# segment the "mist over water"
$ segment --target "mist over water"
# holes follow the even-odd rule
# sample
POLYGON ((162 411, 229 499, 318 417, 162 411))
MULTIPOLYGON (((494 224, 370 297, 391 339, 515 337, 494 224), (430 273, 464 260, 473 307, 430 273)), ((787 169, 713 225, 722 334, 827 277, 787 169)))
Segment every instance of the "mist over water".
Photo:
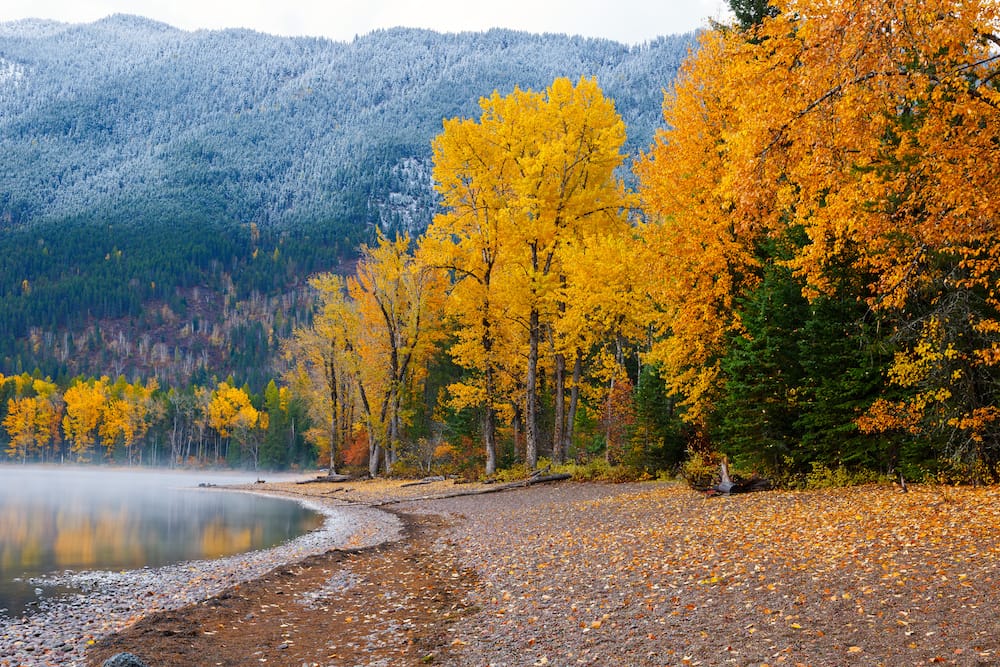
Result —
POLYGON ((145 470, 129 471, 94 468, 50 468, 0 465, 0 615, 16 616, 29 611, 41 596, 56 593, 39 589, 29 581, 30 577, 67 570, 116 570, 154 567, 188 560, 209 559, 274 546, 320 526, 324 518, 292 501, 198 487, 199 483, 230 484, 253 482, 254 473, 199 473, 145 470))

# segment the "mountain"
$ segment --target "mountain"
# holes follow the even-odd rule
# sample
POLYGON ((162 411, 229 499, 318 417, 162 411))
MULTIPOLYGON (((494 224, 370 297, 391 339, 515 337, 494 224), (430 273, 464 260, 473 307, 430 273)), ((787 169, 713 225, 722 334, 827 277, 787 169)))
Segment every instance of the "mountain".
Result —
POLYGON ((178 373, 176 365, 224 373, 259 367, 294 321, 307 315, 308 305, 292 297, 311 271, 335 269, 378 229, 418 233, 430 222, 436 203, 430 176, 430 140, 441 131, 442 118, 479 115, 478 98, 515 87, 543 89, 557 77, 595 76, 627 122, 630 153, 646 149, 661 118, 662 95, 694 42, 693 34, 664 37, 640 46, 562 35, 536 35, 506 30, 453 34, 411 29, 381 30, 345 43, 313 38, 283 38, 245 30, 187 32, 136 16, 116 15, 84 26, 34 20, 0 23, 0 149, 5 165, 0 172, 0 371, 38 366, 50 373, 178 373), (161 343, 162 364, 130 360, 108 342, 110 326, 123 341, 152 335, 147 349, 161 343), (248 326, 263 343, 260 353, 236 362, 225 346, 210 342, 248 326), (270 314, 262 321, 236 316, 239 309, 270 314))

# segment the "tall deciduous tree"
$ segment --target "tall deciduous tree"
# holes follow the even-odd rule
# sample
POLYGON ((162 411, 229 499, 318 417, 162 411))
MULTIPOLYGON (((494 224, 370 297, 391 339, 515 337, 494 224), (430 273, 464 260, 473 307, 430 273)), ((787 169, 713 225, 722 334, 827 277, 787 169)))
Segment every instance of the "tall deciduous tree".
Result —
MULTIPOLYGON (((453 273, 452 309, 462 325, 458 343, 453 349, 457 362, 479 375, 477 396, 483 410, 488 474, 495 467, 494 416, 499 400, 497 373, 504 364, 499 355, 500 327, 506 327, 518 343, 524 373, 522 406, 525 426, 527 464, 533 468, 537 462, 540 424, 538 386, 542 342, 565 307, 559 297, 565 280, 564 255, 566 247, 601 229, 621 224, 628 199, 614 172, 623 160, 624 123, 594 80, 582 79, 575 85, 567 79, 557 79, 545 93, 517 90, 507 96, 494 95, 481 101, 483 113, 479 120, 446 120, 443 133, 435 140, 435 175, 445 212, 436 216, 425 241, 438 264, 453 273)), ((563 349, 554 350, 555 379, 561 409, 566 363, 563 349)), ((565 429, 565 419, 561 411, 558 429, 565 429)), ((559 434, 557 448, 564 444, 559 434)))
POLYGON ((257 468, 260 442, 257 431, 259 427, 265 429, 267 425, 261 423, 261 413, 253 406, 250 396, 245 389, 233 386, 227 382, 220 382, 208 406, 209 425, 217 431, 222 438, 234 438, 240 447, 249 457, 255 469, 257 468))
POLYGON ((64 392, 65 412, 62 422, 65 438, 70 441, 70 450, 80 462, 89 459, 96 441, 98 428, 102 411, 107 400, 107 388, 108 378, 103 377, 96 380, 77 380, 64 392))
POLYGON ((11 439, 6 453, 13 458, 20 458, 23 463, 29 454, 40 453, 42 460, 46 459, 46 448, 58 437, 59 409, 59 398, 56 391, 56 385, 50 381, 31 377, 25 374, 13 377, 16 388, 16 396, 8 400, 6 418, 2 421, 11 439))
POLYGON ((325 276, 312 282, 320 293, 321 311, 310 329, 298 332, 293 350, 306 377, 311 377, 314 388, 322 388, 320 404, 327 409, 334 449, 331 453, 331 471, 338 447, 343 446, 350 435, 348 416, 354 414, 354 404, 363 418, 369 439, 369 473, 376 476, 383 459, 387 473, 398 454, 404 422, 403 397, 424 376, 426 364, 434 350, 440 332, 442 287, 441 277, 411 252, 409 236, 391 240, 380 237, 377 246, 363 248, 356 275, 345 280, 334 276, 325 276))
POLYGON ((319 298, 318 310, 311 326, 296 329, 292 339, 287 342, 285 352, 294 362, 287 375, 289 383, 305 400, 314 421, 327 427, 312 431, 312 438, 321 448, 329 453, 329 475, 335 475, 338 459, 352 438, 358 397, 357 376, 358 364, 354 344, 357 328, 357 315, 352 303, 347 299, 346 284, 342 277, 324 273, 309 281, 319 298))
POLYGON ((374 476, 378 470, 380 456, 384 456, 386 473, 398 455, 404 419, 402 408, 403 397, 414 381, 422 379, 428 359, 435 349, 440 333, 440 313, 443 283, 440 275, 411 253, 411 239, 403 235, 393 241, 380 237, 376 247, 365 247, 355 276, 348 279, 347 289, 357 308, 359 324, 356 346, 359 357, 358 380, 364 395, 363 406, 370 434, 375 436, 369 456, 370 473, 374 476))
POLYGON ((158 388, 158 382, 153 378, 145 384, 138 380, 133 384, 121 377, 108 389, 108 398, 103 407, 100 424, 98 429, 108 457, 112 456, 119 439, 124 446, 127 460, 130 465, 134 462, 136 452, 133 446, 144 437, 150 426, 151 410, 153 406, 153 394, 158 388))

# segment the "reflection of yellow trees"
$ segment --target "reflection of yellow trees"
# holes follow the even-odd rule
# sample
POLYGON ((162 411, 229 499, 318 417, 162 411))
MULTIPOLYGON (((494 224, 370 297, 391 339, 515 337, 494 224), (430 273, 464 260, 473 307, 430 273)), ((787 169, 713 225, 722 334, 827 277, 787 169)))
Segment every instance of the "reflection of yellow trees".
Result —
MULTIPOLYGON (((144 533, 150 530, 140 509, 126 506, 96 512, 93 516, 67 507, 54 512, 40 512, 27 503, 5 502, 0 507, 0 570, 12 571, 39 566, 47 562, 57 569, 88 568, 96 566, 137 567, 147 564, 152 553, 157 550, 156 544, 165 541, 166 535, 158 534, 152 537, 144 533)), ((220 515, 205 524, 199 532, 194 530, 179 538, 192 547, 187 556, 194 558, 216 558, 253 549, 263 544, 266 536, 264 521, 257 518, 251 525, 234 526, 220 515)), ((197 517, 191 517, 192 524, 197 523, 197 517)))
POLYGON ((224 520, 218 519, 207 524, 202 528, 201 543, 201 553, 206 558, 217 558, 231 554, 250 550, 254 544, 261 544, 263 533, 262 525, 258 522, 252 528, 246 527, 235 529, 228 526, 224 520))
POLYGON ((113 511, 104 511, 93 517, 84 517, 70 511, 60 511, 56 518, 56 530, 53 545, 54 564, 59 568, 90 567, 101 563, 112 562, 117 565, 138 567, 146 563, 147 559, 139 516, 130 516, 128 509, 123 508, 113 511))
POLYGON ((31 521, 29 515, 16 503, 4 503, 0 508, 0 569, 7 570, 22 565, 22 554, 26 552, 38 553, 40 549, 41 535, 40 528, 36 522, 31 521))

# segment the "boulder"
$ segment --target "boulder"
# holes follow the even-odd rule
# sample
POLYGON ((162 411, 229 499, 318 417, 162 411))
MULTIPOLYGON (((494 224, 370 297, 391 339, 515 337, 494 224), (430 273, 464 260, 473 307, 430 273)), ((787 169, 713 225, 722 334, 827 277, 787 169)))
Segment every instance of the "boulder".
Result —
POLYGON ((115 655, 109 658, 102 663, 102 667, 149 667, 144 661, 132 653, 124 652, 115 655))

